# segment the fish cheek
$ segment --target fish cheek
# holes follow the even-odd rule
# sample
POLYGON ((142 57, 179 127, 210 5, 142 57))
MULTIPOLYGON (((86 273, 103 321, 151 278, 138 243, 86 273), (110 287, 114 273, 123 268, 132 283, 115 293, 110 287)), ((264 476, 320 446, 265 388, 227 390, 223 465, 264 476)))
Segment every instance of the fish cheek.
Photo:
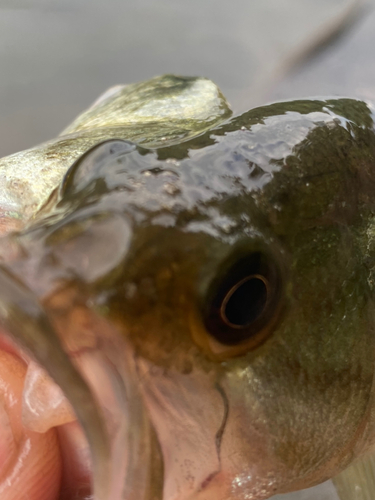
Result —
POLYGON ((201 262, 207 258, 209 238, 203 239, 206 245, 202 244, 203 235, 197 234, 190 235, 172 228, 165 228, 150 224, 142 228, 136 228, 134 234, 126 261, 121 270, 108 285, 105 294, 98 293, 98 303, 104 296, 106 310, 109 319, 114 322, 127 338, 140 356, 166 368, 174 367, 184 372, 191 370, 191 360, 199 351, 192 340, 188 319, 191 310, 197 310, 197 300, 195 287, 201 262))
POLYGON ((257 403, 266 424, 269 447, 267 452, 286 472, 286 480, 298 486, 300 480, 303 487, 324 480, 343 469, 355 454, 359 453, 365 439, 373 380, 374 352, 374 326, 373 299, 368 288, 367 275, 354 242, 350 243, 338 228, 329 230, 322 228, 314 232, 314 238, 306 235, 299 240, 288 289, 288 309, 282 322, 272 338, 256 352, 247 369, 249 398, 257 403))
MULTIPOLYGON (((269 488, 270 493, 290 491, 311 486, 331 477, 347 466, 358 448, 356 441, 361 439, 368 416, 368 407, 372 382, 372 370, 367 366, 362 367, 362 358, 368 346, 366 339, 362 339, 352 355, 355 359, 351 368, 335 369, 327 358, 315 366, 318 357, 332 356, 335 353, 313 353, 315 359, 309 359, 308 353, 304 352, 297 356, 276 336, 260 348, 255 358, 246 367, 238 359, 232 361, 237 367, 228 371, 221 384, 229 400, 229 417, 222 444, 222 467, 234 473, 233 487, 246 492, 252 494, 261 488, 269 488)), ((288 332, 281 332, 287 337, 288 332)))

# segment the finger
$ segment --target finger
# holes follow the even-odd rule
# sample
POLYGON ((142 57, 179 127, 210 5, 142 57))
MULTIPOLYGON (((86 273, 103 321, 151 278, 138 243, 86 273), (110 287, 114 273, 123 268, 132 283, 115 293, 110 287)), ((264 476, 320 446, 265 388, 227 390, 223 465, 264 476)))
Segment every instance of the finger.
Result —
POLYGON ((61 459, 56 430, 52 429, 45 433, 37 433, 24 428, 22 421, 22 394, 24 378, 26 373, 26 367, 22 360, 8 352, 0 351, 0 500, 18 500, 23 497, 32 500, 57 500, 60 487, 61 473, 61 459))

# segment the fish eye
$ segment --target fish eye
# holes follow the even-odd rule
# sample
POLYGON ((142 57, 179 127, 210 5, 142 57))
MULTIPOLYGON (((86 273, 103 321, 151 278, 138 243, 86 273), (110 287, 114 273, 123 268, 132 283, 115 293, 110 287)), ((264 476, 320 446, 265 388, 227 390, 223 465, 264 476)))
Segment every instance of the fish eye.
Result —
POLYGON ((271 258, 260 252, 255 252, 248 256, 243 257, 233 264, 229 266, 223 276, 214 280, 209 291, 205 315, 205 327, 211 337, 224 346, 240 346, 244 347, 238 353, 255 348, 271 334, 280 305, 281 284, 280 273, 271 258))

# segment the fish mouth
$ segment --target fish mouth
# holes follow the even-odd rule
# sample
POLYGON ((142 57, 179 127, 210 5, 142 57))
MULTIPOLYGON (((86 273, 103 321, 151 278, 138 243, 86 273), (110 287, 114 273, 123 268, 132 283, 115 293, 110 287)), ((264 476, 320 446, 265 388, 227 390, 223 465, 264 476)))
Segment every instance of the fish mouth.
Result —
POLYGON ((93 492, 92 483, 93 478, 90 448, 86 437, 70 404, 60 389, 44 370, 22 350, 12 342, 7 333, 1 332, 0 337, 0 377, 2 389, 6 383, 7 391, 0 391, 0 454, 3 458, 0 462, 0 485, 1 497, 5 499, 26 496, 32 500, 68 500, 75 498, 82 500, 90 498, 93 492))
POLYGON ((4 457, 0 462, 0 487, 1 495, 4 499, 19 497, 26 494, 31 500, 70 500, 74 498, 82 500, 92 497, 92 472, 91 455, 87 439, 66 398, 62 395, 61 391, 43 369, 10 342, 7 335, 0 334, 0 381, 7 384, 8 389, 6 393, 1 392, 0 456, 4 457))
POLYGON ((0 400, 0 495, 3 500, 12 500, 25 495, 32 500, 82 500, 92 498, 96 500, 148 499, 150 486, 155 484, 149 474, 155 474, 155 453, 158 449, 155 436, 142 400, 136 380, 133 353, 121 336, 103 320, 90 318, 90 310, 67 303, 66 291, 51 295, 49 302, 53 312, 49 314, 34 294, 6 269, 0 268, 0 400), (59 317, 63 309, 69 307, 69 314, 63 314, 64 322, 59 317), (90 335, 85 335, 85 328, 90 330, 90 335))
POLYGON ((169 372, 136 355, 127 341, 115 327, 83 304, 75 287, 68 287, 52 294, 42 302, 22 283, 5 269, 0 268, 0 405, 0 496, 2 500, 12 500, 27 495, 30 500, 137 500, 227 498, 228 483, 223 474, 221 459, 221 445, 228 421, 229 403, 224 390, 216 382, 215 377, 203 377, 199 370, 191 373, 169 372), (12 457, 5 465, 1 462, 7 442, 17 433, 19 446, 14 446, 12 457), (4 399, 5 411, 17 425, 8 436, 4 430, 1 408, 4 399), (6 400, 2 393, 5 386, 10 387, 9 376, 18 373, 16 388, 6 400), (200 408, 205 397, 208 404, 200 408))

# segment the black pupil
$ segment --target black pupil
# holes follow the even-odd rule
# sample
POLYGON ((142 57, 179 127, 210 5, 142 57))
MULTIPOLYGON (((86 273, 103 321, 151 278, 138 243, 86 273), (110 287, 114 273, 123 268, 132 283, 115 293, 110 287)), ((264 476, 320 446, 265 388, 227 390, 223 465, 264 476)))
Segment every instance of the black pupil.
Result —
POLYGON ((224 262, 222 267, 226 270, 225 274, 218 273, 218 279, 213 280, 207 294, 206 308, 203 312, 206 330, 212 337, 220 343, 227 346, 239 346, 243 344, 245 349, 253 349, 266 339, 273 331, 271 327, 276 313, 281 290, 281 282, 278 268, 271 257, 260 252, 254 252, 232 260, 231 266, 224 262))
POLYGON ((231 291, 225 305, 222 310, 223 320, 229 325, 239 328, 243 328, 247 327, 257 319, 265 308, 267 300, 267 288, 265 282, 257 276, 251 276, 238 285, 235 289, 231 291))

